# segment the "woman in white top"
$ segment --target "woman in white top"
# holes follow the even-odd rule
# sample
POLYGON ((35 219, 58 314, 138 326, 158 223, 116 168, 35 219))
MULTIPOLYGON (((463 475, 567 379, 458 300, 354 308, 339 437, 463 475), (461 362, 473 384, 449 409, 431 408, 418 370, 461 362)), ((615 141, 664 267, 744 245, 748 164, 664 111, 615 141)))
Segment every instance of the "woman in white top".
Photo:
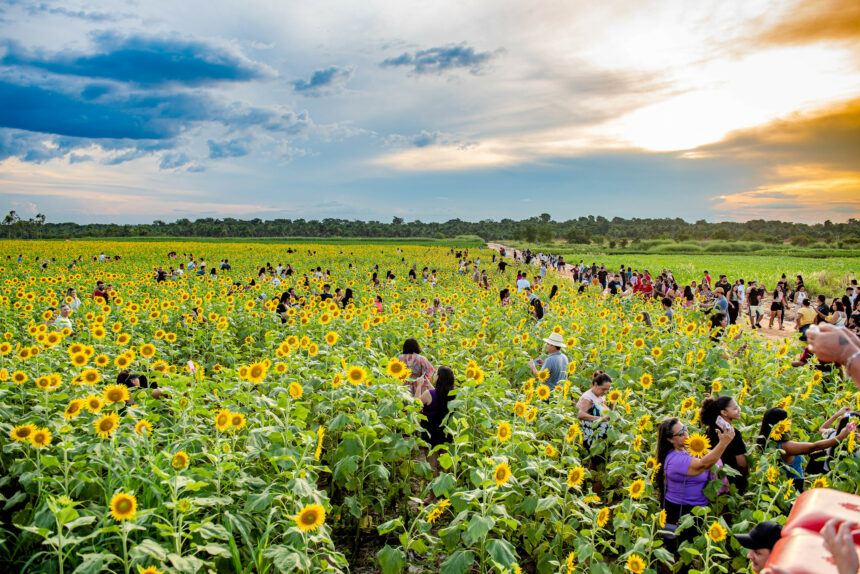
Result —
POLYGON ((803 301, 808 298, 804 285, 800 284, 795 294, 795 306, 796 304, 795 313, 803 307, 803 301))
POLYGON ((66 298, 66 303, 74 312, 79 308, 81 304, 81 300, 78 298, 76 288, 72 287, 67 289, 66 298))
POLYGON ((844 326, 846 323, 847 317, 842 300, 836 299, 833 303, 833 311, 830 317, 828 317, 827 321, 832 324, 836 326, 844 326))

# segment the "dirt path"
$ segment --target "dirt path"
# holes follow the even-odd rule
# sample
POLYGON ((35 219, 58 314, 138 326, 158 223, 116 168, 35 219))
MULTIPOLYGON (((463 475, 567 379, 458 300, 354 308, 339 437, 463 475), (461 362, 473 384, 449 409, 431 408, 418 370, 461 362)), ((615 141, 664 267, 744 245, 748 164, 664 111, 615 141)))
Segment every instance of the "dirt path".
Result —
MULTIPOLYGON (((780 330, 775 320, 773 330, 767 327, 770 315, 770 306, 772 297, 769 292, 762 300, 762 305, 765 315, 761 320, 763 328, 755 330, 756 334, 768 340, 779 342, 795 334, 795 314, 793 304, 786 302, 786 308, 783 323, 784 330, 780 330)), ((487 247, 499 253, 503 247, 511 258, 514 251, 521 251, 514 248, 497 243, 487 243, 487 247)), ((553 269, 550 272, 567 280, 572 282, 573 280, 570 264, 566 264, 563 274, 553 269)), ((738 323, 744 331, 751 331, 748 314, 744 313, 738 319, 738 323)))

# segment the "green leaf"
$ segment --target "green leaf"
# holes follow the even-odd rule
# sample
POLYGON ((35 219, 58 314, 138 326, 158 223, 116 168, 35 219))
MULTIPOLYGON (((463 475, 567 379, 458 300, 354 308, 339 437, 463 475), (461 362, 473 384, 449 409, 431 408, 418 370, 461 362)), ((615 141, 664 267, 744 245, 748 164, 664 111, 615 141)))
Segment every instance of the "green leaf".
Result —
POLYGON ((227 530, 222 525, 213 523, 207 523, 200 526, 200 527, 196 532, 200 534, 204 539, 215 538, 221 540, 227 540, 230 536, 227 530))
POLYGON ((448 493, 453 489, 456 483, 453 475, 449 473, 439 473, 441 474, 432 481, 431 480, 430 486, 435 496, 439 497, 448 493))
POLYGON ((103 571, 110 563, 117 558, 115 555, 107 553, 96 553, 92 554, 86 554, 82 555, 83 560, 73 572, 73 574, 96 574, 103 571))
POLYGON ((546 497, 539 500, 536 507, 536 511, 548 510, 556 506, 558 502, 557 496, 551 495, 546 497))
POLYGON ((179 572, 183 574, 195 574, 203 566, 203 562, 201 560, 191 556, 182 557, 176 554, 172 553, 167 556, 174 568, 179 572))
POLYGON ((272 495, 267 491, 261 492, 263 493, 252 494, 248 496, 244 508, 245 512, 256 512, 263 511, 271 507, 273 499, 272 495))
POLYGON ((335 417, 331 420, 328 426, 328 431, 333 432, 343 427, 350 422, 350 417, 345 413, 340 413, 335 417))
POLYGON ((387 534, 389 532, 398 528, 402 528, 403 526, 402 520, 400 518, 396 518, 386 522, 382 524, 377 527, 378 533, 381 535, 387 534))
POLYGON ((468 571, 469 568, 474 560, 474 554, 469 551, 458 550, 451 555, 441 566, 441 574, 463 574, 468 571))
POLYGON ((446 470, 450 469, 453 465, 453 461, 449 453, 446 452, 439 456, 438 461, 441 467, 446 470))
POLYGON ((386 544, 377 554, 377 559, 380 565, 383 574, 399 574, 403 569, 405 565, 405 561, 403 553, 399 548, 394 548, 386 544))
POLYGON ((13 507, 27 499, 27 494, 23 491, 18 491, 12 496, 7 500, 3 507, 3 510, 7 510, 13 507))
POLYGON ((218 556, 225 558, 230 558, 231 556, 229 549, 225 545, 211 543, 201 547, 211 555, 218 556))
POLYGON ((272 560, 273 565, 278 572, 286 573, 301 572, 309 571, 311 564, 307 557, 301 553, 297 552, 291 548, 283 545, 277 545, 271 547, 264 552, 264 556, 272 560))
POLYGON ((58 511, 56 517, 60 523, 63 524, 74 521, 79 517, 79 513, 75 509, 71 507, 65 507, 58 511))
POLYGON ((49 468, 60 466, 60 464, 56 456, 49 455, 43 455, 41 458, 42 467, 46 469, 49 468))
POLYGON ((488 542, 486 546, 487 551, 494 561, 506 568, 510 568, 517 559, 514 547, 508 542, 502 539, 493 539, 488 542))
POLYGON ((470 521, 466 529, 465 536, 467 540, 467 545, 478 541, 485 537, 495 524, 495 520, 491 517, 485 517, 475 514, 470 521))
POLYGON ((333 471, 333 478, 336 482, 343 478, 347 479, 353 476, 357 469, 358 465, 358 456, 352 455, 339 460, 334 466, 333 471))
POLYGON ((167 556, 167 551, 155 541, 150 539, 146 539, 136 546, 131 549, 130 554, 134 562, 143 562, 146 557, 152 558, 158 561, 164 561, 167 556))
POLYGON ((96 516, 82 516, 68 522, 64 524, 65 528, 66 528, 70 531, 80 526, 84 525, 88 525, 96 520, 96 516))

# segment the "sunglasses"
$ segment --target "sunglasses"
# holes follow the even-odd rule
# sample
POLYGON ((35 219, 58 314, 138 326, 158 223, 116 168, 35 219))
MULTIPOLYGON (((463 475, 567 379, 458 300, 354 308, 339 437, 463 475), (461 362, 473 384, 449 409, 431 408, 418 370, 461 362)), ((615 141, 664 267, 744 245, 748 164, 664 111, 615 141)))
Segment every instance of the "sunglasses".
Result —
POLYGON ((673 435, 674 437, 678 437, 682 436, 688 432, 688 426, 684 424, 679 432, 678 432, 673 435))

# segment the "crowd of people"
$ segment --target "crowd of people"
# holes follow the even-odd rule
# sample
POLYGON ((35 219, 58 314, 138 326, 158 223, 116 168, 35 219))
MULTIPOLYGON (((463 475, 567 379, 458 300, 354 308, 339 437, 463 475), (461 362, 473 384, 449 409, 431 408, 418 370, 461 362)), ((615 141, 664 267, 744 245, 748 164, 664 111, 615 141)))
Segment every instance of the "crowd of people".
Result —
MULTIPOLYGON (((754 280, 730 282, 725 274, 713 282, 709 272, 681 288, 669 269, 655 275, 623 265, 615 272, 603 265, 567 264, 562 257, 528 251, 512 253, 514 265, 538 268, 532 275, 519 268, 512 284, 499 291, 500 306, 512 305, 512 288, 528 300, 528 315, 539 322, 546 312, 534 286, 542 286, 550 272, 573 279, 579 292, 599 288, 606 297, 640 297, 659 301, 670 328, 676 307, 697 307, 709 314, 713 342, 718 343, 727 326, 740 323, 746 313, 751 330, 761 328, 764 301, 770 297, 768 328, 784 329, 786 308, 795 304, 795 327, 807 345, 798 367, 816 355, 821 364, 834 364, 860 385, 860 298, 856 280, 852 280, 842 296, 830 300, 820 294, 814 307, 801 276, 791 286, 784 276, 771 291, 754 280)), ((820 430, 821 438, 812 442, 796 440, 782 424, 789 414, 777 405, 764 412, 757 436, 745 438, 736 425, 741 415, 737 397, 716 394, 706 397, 699 406, 699 423, 712 448, 706 453, 691 452, 690 427, 674 416, 660 421, 656 433, 656 484, 666 518, 664 537, 670 548, 697 535, 701 523, 685 529, 678 526, 696 508, 712 504, 704 489, 713 478, 725 475, 720 495, 747 490, 750 448, 778 454, 783 475, 792 480, 797 491, 803 491, 805 473, 825 470, 835 447, 855 432, 860 413, 844 408, 834 411, 820 430)), ((430 448, 453 440, 444 423, 456 391, 454 371, 447 365, 433 366, 414 337, 405 339, 398 359, 409 369, 408 392, 422 403, 422 426, 430 448)), ((265 264, 247 286, 235 281, 233 292, 257 287, 262 301, 288 278, 295 284, 274 298, 276 314, 284 324, 304 304, 330 301, 343 310, 356 301, 352 287, 332 289, 332 273, 319 267, 300 274, 289 264, 265 264), (311 278, 323 283, 319 292, 311 284, 311 278)), ((620 422, 607 398, 614 382, 608 373, 595 371, 589 389, 574 398, 572 405, 582 426, 584 446, 590 451, 607 438, 608 429, 620 422)), ((569 364, 562 335, 554 332, 543 340, 545 356, 529 360, 527 366, 536 378, 544 370, 548 375, 543 382, 551 391, 566 379, 569 364)), ((780 533, 780 524, 764 521, 736 540, 749 550, 748 556, 753 572, 761 572, 780 533)), ((188 254, 188 264, 154 269, 154 281, 161 283, 190 274, 212 276, 233 269, 226 258, 207 272, 206 259, 188 254)), ((849 531, 830 525, 822 532, 842 573, 857 573, 856 555, 838 551, 849 531)), ((468 274, 481 289, 490 289, 490 277, 479 256, 471 260, 468 250, 452 251, 459 274, 468 274)), ((59 309, 50 308, 46 323, 74 332, 71 314, 82 304, 75 288, 70 286, 59 309)), ((380 268, 374 265, 368 286, 377 313, 384 312, 382 293, 398 280, 392 269, 380 280, 380 268)), ((408 264, 407 281, 434 287, 438 280, 436 270, 408 264)), ((108 305, 116 294, 113 285, 98 281, 90 297, 108 305)), ((148 388, 147 376, 120 372, 117 382, 132 387, 148 388)), ((435 296, 431 302, 421 299, 429 319, 451 313, 435 296)), ((506 251, 492 254, 490 260, 502 275, 507 273, 506 251)), ((598 467, 607 461, 598 451, 589 462, 598 467)), ((559 286, 551 285, 547 300, 554 299, 559 286)), ((97 261, 109 260, 102 253, 97 261)))

